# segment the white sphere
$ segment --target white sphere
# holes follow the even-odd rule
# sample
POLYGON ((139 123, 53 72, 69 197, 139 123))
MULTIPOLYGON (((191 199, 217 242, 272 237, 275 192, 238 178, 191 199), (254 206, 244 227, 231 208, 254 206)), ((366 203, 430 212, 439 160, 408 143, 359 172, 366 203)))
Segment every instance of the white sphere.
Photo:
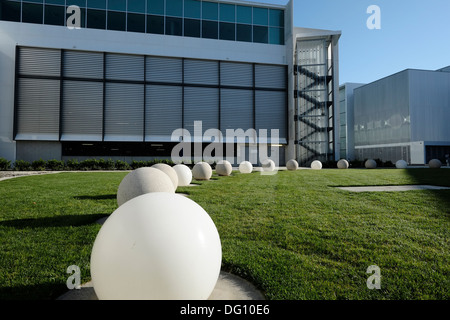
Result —
POLYGON ((193 178, 197 180, 208 180, 211 178, 212 174, 212 169, 210 165, 206 162, 199 162, 195 164, 192 170, 193 178))
POLYGON ((294 159, 289 160, 286 164, 286 168, 289 170, 294 171, 298 169, 298 162, 294 159))
POLYGON ((404 160, 398 160, 395 165, 396 167, 396 168, 400 169, 404 169, 407 168, 407 162, 404 160))
POLYGON ((160 170, 167 174, 171 180, 173 184, 175 189, 178 187, 178 176, 176 172, 170 165, 162 163, 157 163, 152 166, 152 168, 155 168, 160 170))
POLYGON ((165 192, 174 193, 175 189, 171 180, 167 174, 155 168, 147 167, 143 167, 132 171, 126 175, 119 185, 117 193, 117 202, 119 206, 132 199, 143 194, 155 192, 165 192))
POLYGON ((323 169, 322 168, 322 164, 319 160, 315 160, 310 164, 312 165, 310 165, 312 169, 317 170, 323 169))
POLYGON ((337 168, 342 169, 347 169, 349 168, 349 164, 347 160, 345 159, 340 159, 337 163, 337 168))
POLYGON ((429 166, 429 168, 440 168, 442 165, 441 161, 438 159, 433 159, 431 160, 430 160, 428 164, 429 166))
POLYGON ((239 169, 240 173, 247 174, 252 172, 253 170, 253 166, 251 162, 247 161, 242 161, 239 166, 239 169))
POLYGON ((376 161, 372 159, 367 159, 365 163, 365 167, 368 169, 374 169, 378 166, 377 165, 376 161))
POLYGON ((187 166, 183 164, 178 164, 173 167, 173 168, 176 172, 178 177, 178 186, 189 186, 192 180, 192 173, 191 169, 187 166))
POLYGON ((270 159, 265 159, 261 164, 263 171, 266 171, 271 172, 275 170, 275 163, 274 161, 270 159))
POLYGON ((232 166, 230 162, 226 160, 221 160, 216 164, 216 168, 215 169, 218 175, 223 176, 229 176, 232 172, 232 166))
POLYGON ((132 199, 119 208, 109 216, 97 235, 92 249, 90 270, 95 293, 100 300, 206 300, 214 289, 220 273, 222 254, 220 237, 214 223, 208 214, 200 205, 182 195, 167 193, 150 193, 132 199))

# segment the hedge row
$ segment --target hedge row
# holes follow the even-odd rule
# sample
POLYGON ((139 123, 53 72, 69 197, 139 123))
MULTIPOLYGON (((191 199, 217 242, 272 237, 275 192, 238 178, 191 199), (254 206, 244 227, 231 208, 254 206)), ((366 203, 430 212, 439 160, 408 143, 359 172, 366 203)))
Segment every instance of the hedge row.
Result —
POLYGON ((13 164, 12 162, 0 157, 0 170, 31 171, 42 171, 83 170, 133 170, 142 167, 148 167, 158 163, 163 163, 171 165, 175 164, 170 160, 160 160, 140 161, 134 160, 130 163, 121 160, 103 159, 88 159, 80 161, 73 159, 65 161, 61 160, 37 160, 30 162, 22 160, 16 160, 13 164))

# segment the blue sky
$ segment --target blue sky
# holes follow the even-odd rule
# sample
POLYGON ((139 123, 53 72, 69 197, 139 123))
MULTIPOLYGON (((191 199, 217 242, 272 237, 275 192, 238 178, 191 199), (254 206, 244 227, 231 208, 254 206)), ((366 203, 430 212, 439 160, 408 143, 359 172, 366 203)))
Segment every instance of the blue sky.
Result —
MULTIPOLYGON (((408 68, 434 70, 450 65, 450 0, 294 0, 294 26, 342 31, 342 36, 340 42, 340 83, 353 82, 368 83, 408 68), (367 28, 366 23, 371 14, 367 14, 367 8, 371 5, 378 5, 381 12, 381 30, 371 30, 367 28)), ((257 0, 261 2, 286 4, 288 0, 257 0)))

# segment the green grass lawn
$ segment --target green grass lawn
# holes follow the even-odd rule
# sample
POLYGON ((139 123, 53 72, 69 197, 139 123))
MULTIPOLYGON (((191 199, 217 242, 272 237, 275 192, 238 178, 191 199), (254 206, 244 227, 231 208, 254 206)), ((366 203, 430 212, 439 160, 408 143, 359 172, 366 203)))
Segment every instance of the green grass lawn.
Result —
MULTIPOLYGON (((256 173, 244 175, 236 173, 229 177, 216 177, 212 181, 198 182, 202 186, 178 188, 178 192, 188 193, 190 198, 200 204, 212 216, 221 237, 223 254, 223 269, 248 279, 264 292, 268 299, 450 299, 449 227, 450 223, 450 190, 364 193, 353 193, 334 188, 338 186, 375 185, 429 184, 450 186, 450 170, 416 169, 338 170, 316 170, 280 171, 277 175, 266 176, 256 173), (377 265, 381 271, 381 290, 369 290, 365 284, 369 276, 366 271, 370 265, 377 265)), ((82 283, 90 280, 89 262, 92 246, 100 227, 96 221, 116 210, 116 191, 126 172, 88 172, 84 173, 64 173, 17 178, 0 182, 0 299, 54 299, 66 291, 67 266, 78 265, 81 269, 82 283)))

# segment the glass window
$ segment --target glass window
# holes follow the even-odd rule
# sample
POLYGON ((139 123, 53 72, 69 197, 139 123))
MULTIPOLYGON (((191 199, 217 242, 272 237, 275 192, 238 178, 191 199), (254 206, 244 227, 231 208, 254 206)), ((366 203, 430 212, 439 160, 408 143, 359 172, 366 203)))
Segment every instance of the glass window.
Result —
POLYGON ((202 4, 202 19, 213 20, 218 20, 218 4, 216 3, 203 1, 202 4))
POLYGON ((87 12, 87 26, 88 28, 99 29, 106 29, 106 11, 102 10, 98 10, 88 9, 87 12))
POLYGON ((42 24, 43 22, 43 5, 38 4, 24 3, 21 5, 23 6, 22 11, 22 22, 31 23, 35 23, 42 24))
POLYGON ((162 16, 148 15, 147 18, 147 33, 160 34, 164 34, 164 17, 162 16))
POLYGON ((252 24, 252 7, 246 6, 239 6, 238 4, 237 9, 237 22, 242 23, 252 24))
POLYGON ((21 6, 20 2, 5 1, 1 1, 3 2, 0 2, 0 20, 20 22, 20 18, 21 14, 20 9, 21 11, 21 6))
MULTIPOLYGON (((126 11, 126 0, 108 0, 108 10, 126 11)), ((135 0, 134 0, 134 2, 138 2, 135 0)))
POLYGON ((253 26, 253 42, 262 43, 268 43, 268 27, 260 26, 253 26))
POLYGON ((254 7, 253 10, 253 24, 267 26, 268 24, 268 9, 266 8, 262 8, 254 7))
POLYGON ((145 1, 143 0, 129 0, 127 3, 127 11, 130 12, 141 13, 145 13, 145 1))
POLYGON ((166 15, 169 16, 182 17, 183 15, 183 1, 181 0, 166 0, 166 15))
POLYGON ((284 28, 269 27, 269 43, 272 44, 284 44, 284 28))
POLYGON ((201 7, 201 1, 197 0, 185 0, 184 3, 184 17, 187 18, 191 18, 200 19, 201 7))
POLYGON ((200 20, 192 19, 184 19, 184 36, 192 37, 196 37, 199 38, 200 36, 200 20))
POLYGON ((44 20, 44 24, 53 25, 57 25, 64 26, 65 24, 65 7, 63 6, 54 6, 46 5, 45 8, 44 20))
POLYGON ((87 4, 88 8, 102 9, 106 9, 106 0, 87 0, 87 4))
POLYGON ((76 5, 82 8, 86 7, 86 0, 67 0, 67 7, 71 5, 76 5))
POLYGON ((284 12, 283 10, 271 9, 269 11, 269 25, 271 26, 280 27, 284 27, 284 12))
POLYGON ((160 15, 164 15, 164 0, 147 0, 147 13, 152 14, 160 15))
POLYGON ((171 35, 182 36, 182 18, 168 17, 166 17, 166 30, 165 34, 167 35, 171 35))
POLYGON ((227 22, 235 22, 236 20, 235 15, 236 17, 235 9, 235 5, 229 4, 220 4, 220 21, 227 22))
POLYGON ((108 11, 108 17, 107 21, 108 29, 109 30, 126 31, 126 13, 124 12, 108 11))
POLYGON ((235 34, 236 30, 235 25, 234 23, 220 22, 220 32, 219 30, 220 39, 225 40, 235 40, 235 34))
POLYGON ((243 24, 237 24, 236 26, 237 30, 236 35, 236 40, 239 41, 252 42, 252 27, 251 25, 243 24))
POLYGON ((207 21, 203 20, 202 23, 202 38, 217 39, 218 39, 218 22, 212 21, 207 21))
POLYGON ((63 5, 64 7, 65 3, 65 0, 46 0, 45 3, 48 4, 52 4, 63 5))
POLYGON ((43 0, 26 0, 24 1, 30 2, 39 3, 43 3, 43 0))
POLYGON ((140 32, 145 33, 145 15, 143 14, 128 13, 127 16, 127 31, 132 32, 140 32))

